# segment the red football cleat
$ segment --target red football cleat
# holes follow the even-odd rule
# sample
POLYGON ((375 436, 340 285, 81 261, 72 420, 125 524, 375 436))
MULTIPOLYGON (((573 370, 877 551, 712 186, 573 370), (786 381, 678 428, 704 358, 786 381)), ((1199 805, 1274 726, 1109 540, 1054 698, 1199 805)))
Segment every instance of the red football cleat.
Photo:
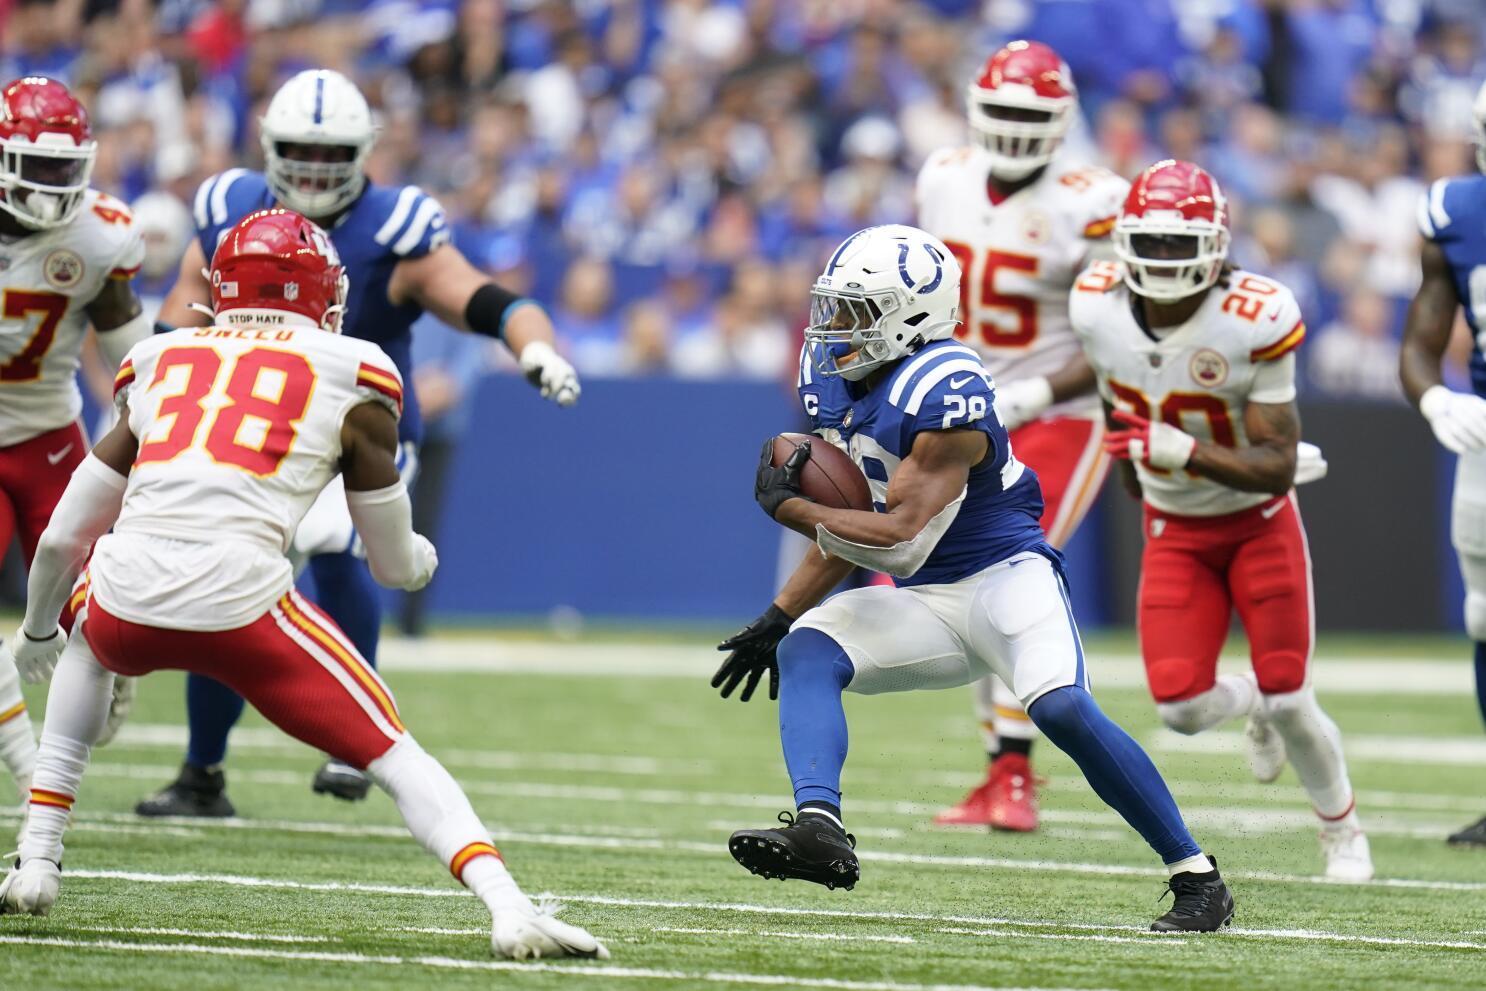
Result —
POLYGON ((1013 753, 999 756, 992 764, 986 790, 987 821, 991 828, 1004 831, 1027 832, 1035 831, 1039 822, 1035 780, 1027 756, 1013 753))
POLYGON ((988 772, 987 778, 972 790, 956 805, 943 811, 934 817, 933 824, 943 826, 978 826, 985 827, 991 825, 989 798, 993 784, 994 777, 988 772))

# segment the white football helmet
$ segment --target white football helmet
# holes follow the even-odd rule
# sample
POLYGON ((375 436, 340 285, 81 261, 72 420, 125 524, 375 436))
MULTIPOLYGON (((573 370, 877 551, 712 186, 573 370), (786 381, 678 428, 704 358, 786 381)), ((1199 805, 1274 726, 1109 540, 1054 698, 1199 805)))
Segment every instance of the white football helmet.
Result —
POLYGON ((354 201, 365 186, 364 163, 377 135, 369 106, 359 89, 342 74, 329 69, 304 70, 290 79, 276 92, 260 122, 260 139, 265 160, 268 185, 279 204, 312 219, 327 219, 354 201), (292 146, 318 146, 320 153, 310 157, 292 146))
POLYGON ((906 225, 884 225, 861 230, 840 244, 812 289, 810 323, 804 334, 813 362, 823 376, 839 375, 850 381, 860 380, 876 368, 915 352, 927 342, 950 337, 958 323, 961 271, 958 263, 941 241, 927 232, 906 225))
POLYGON ((181 259, 195 233, 195 227, 190 209, 170 192, 154 191, 137 198, 130 206, 135 228, 140 234, 145 250, 142 269, 149 278, 159 278, 178 268, 181 259))
POLYGON ((1476 135, 1476 160, 1479 168, 1482 172, 1486 172, 1486 83, 1483 83, 1475 99, 1473 106, 1473 122, 1476 135))

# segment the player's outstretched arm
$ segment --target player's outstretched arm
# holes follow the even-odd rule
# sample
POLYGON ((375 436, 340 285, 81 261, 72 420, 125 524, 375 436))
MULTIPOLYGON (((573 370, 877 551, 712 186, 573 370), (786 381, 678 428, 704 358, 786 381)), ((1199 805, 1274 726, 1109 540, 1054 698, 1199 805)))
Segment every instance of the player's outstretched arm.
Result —
POLYGON ((23 678, 35 684, 49 677, 67 640, 58 623, 59 615, 95 543, 118 519, 131 466, 138 447, 128 425, 127 404, 119 421, 75 471, 40 538, 29 574, 25 617, 9 645, 23 678))
POLYGON ((452 246, 445 243, 422 257, 405 259, 397 264, 388 288, 389 300, 396 305, 411 300, 458 329, 502 340, 519 359, 524 376, 547 398, 562 406, 574 405, 582 392, 575 369, 555 351, 555 330, 548 315, 537 302, 516 295, 496 285, 452 246))
POLYGON ((1486 400, 1474 395, 1453 391, 1443 384, 1441 372, 1442 358, 1449 342, 1460 300, 1444 253, 1437 244, 1426 239, 1421 252, 1422 280, 1408 313, 1400 355, 1400 377, 1404 392, 1426 418, 1440 443, 1454 453, 1486 450, 1486 400))
POLYGON ((1284 494, 1294 485, 1300 429, 1299 412, 1293 403, 1247 403, 1244 410, 1244 424, 1249 446, 1240 448, 1199 440, 1176 427, 1160 421, 1153 422, 1122 409, 1112 413, 1120 427, 1106 436, 1105 449, 1116 458, 1142 462, 1150 467, 1169 471, 1188 470, 1240 491, 1284 494))
POLYGON ((927 430, 917 435, 911 451, 894 474, 887 493, 886 513, 828 508, 799 496, 778 497, 786 493, 769 492, 769 485, 787 484, 789 463, 808 458, 808 445, 803 445, 784 467, 770 470, 766 462, 761 465, 757 497, 779 523, 814 536, 823 551, 859 565, 906 578, 922 565, 954 518, 965 493, 970 470, 986 456, 990 444, 985 434, 974 429, 927 430), (772 472, 767 483, 764 478, 766 471, 772 472))
POLYGON ((364 546, 372 577, 384 587, 414 591, 427 585, 437 568, 437 555, 430 541, 412 529, 410 497, 396 467, 397 423, 395 416, 381 404, 367 403, 353 408, 343 421, 341 466, 350 516, 364 546))
POLYGON ((1040 417, 1051 405, 1094 392, 1096 384, 1095 372, 1080 350, 1061 368, 1047 376, 1035 376, 999 384, 996 389, 995 406, 999 418, 1008 431, 1013 430, 1040 417))
POLYGON ((205 304, 211 299, 210 286, 205 271, 208 264, 198 241, 193 237, 182 259, 177 279, 156 317, 157 322, 171 327, 192 326, 204 326, 208 321, 207 316, 199 311, 191 308, 192 303, 205 304))

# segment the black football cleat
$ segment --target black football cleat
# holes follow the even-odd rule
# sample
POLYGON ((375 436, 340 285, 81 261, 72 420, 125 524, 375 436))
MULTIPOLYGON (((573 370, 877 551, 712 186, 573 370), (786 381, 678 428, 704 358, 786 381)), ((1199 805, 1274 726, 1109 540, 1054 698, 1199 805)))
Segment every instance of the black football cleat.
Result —
POLYGON ((1159 932, 1214 932, 1231 924, 1234 912, 1234 899, 1218 872, 1216 859, 1210 857, 1214 870, 1204 873, 1184 872, 1169 878, 1167 890, 1175 897, 1171 909, 1152 923, 1151 930, 1159 932))
POLYGON ((826 817, 807 813, 794 817, 788 812, 781 812, 778 819, 785 825, 776 828, 738 830, 729 839, 729 849, 735 860, 752 873, 767 878, 808 880, 831 889, 839 888, 851 890, 860 878, 859 861, 854 852, 855 838, 826 817))
POLYGON ((1486 816, 1472 825, 1466 827, 1448 837, 1446 842, 1452 846, 1475 847, 1486 847, 1486 816))
POLYGON ((136 814, 147 817, 175 817, 224 818, 236 816, 235 808, 225 793, 225 775, 221 769, 210 771, 185 763, 176 780, 154 795, 138 802, 135 808, 136 814))
POLYGON ((317 772, 312 783, 312 791, 317 794, 327 794, 340 799, 353 802, 365 799, 369 792, 372 782, 364 772, 350 765, 332 758, 326 761, 317 772))

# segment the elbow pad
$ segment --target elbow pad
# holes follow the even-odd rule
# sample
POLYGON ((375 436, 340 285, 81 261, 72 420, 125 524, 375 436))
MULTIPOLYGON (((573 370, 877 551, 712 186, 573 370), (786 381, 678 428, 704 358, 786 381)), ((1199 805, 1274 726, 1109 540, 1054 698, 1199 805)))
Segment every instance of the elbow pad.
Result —
POLYGON ((118 327, 110 330, 97 332, 96 336, 100 353, 110 370, 116 370, 121 364, 134 345, 153 336, 155 323, 142 313, 118 327))
POLYGON ((887 547, 879 547, 851 542, 834 534, 823 524, 817 524, 817 545, 823 554, 840 558, 862 567, 883 572, 897 578, 909 578, 921 568, 956 517, 968 491, 968 487, 927 522, 919 533, 912 538, 887 547))
POLYGON ((398 481, 393 486, 371 491, 346 491, 346 500, 350 516, 363 545, 373 578, 384 587, 415 591, 428 583, 437 567, 437 556, 431 543, 412 529, 410 500, 404 482, 398 481))

